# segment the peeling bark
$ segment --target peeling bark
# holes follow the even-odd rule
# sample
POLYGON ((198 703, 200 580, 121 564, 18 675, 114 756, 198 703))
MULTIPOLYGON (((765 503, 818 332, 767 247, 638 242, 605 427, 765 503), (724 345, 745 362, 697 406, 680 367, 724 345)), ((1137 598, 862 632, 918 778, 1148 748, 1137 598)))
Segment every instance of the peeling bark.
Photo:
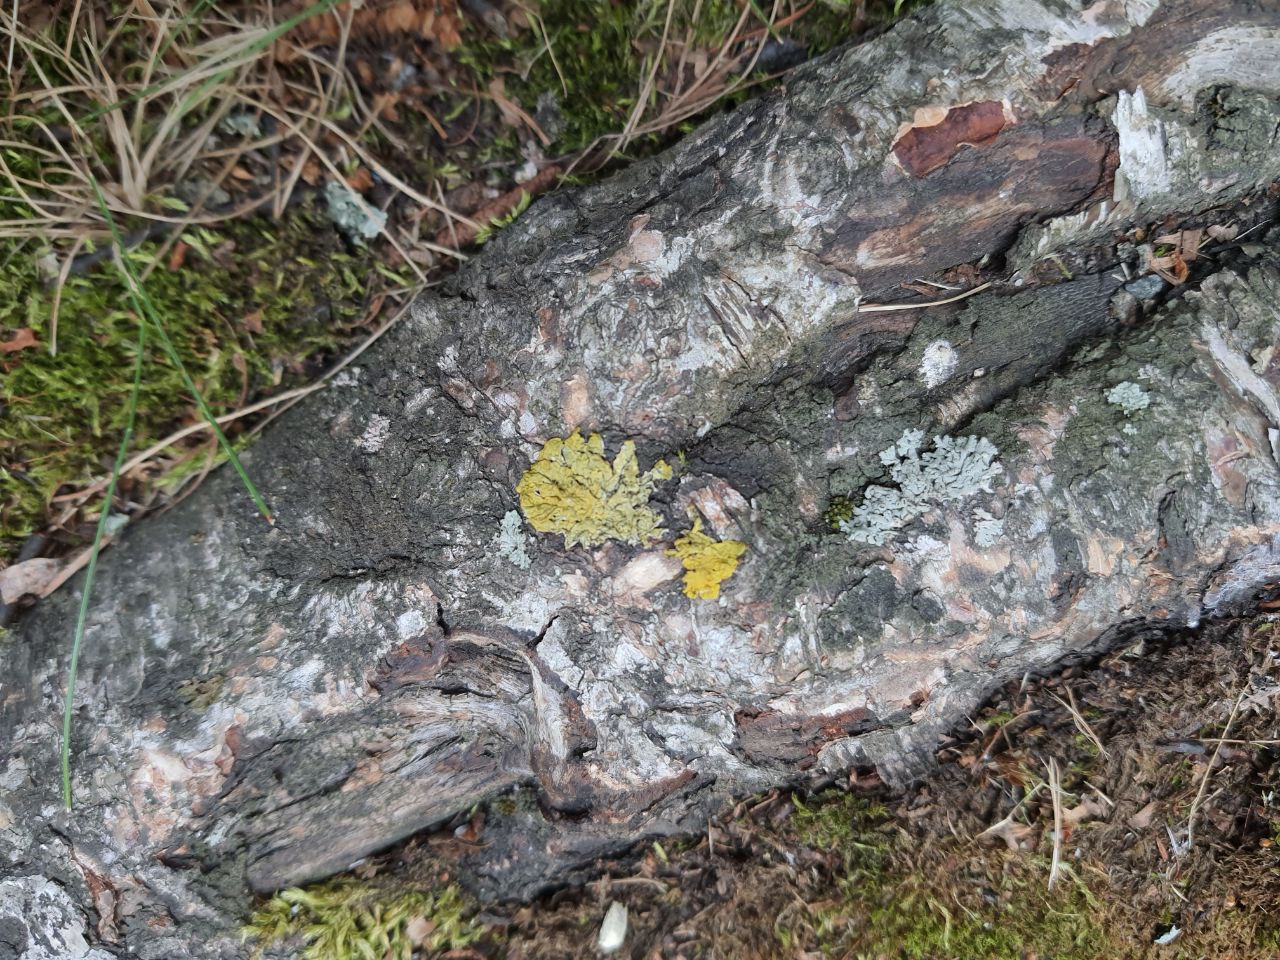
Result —
POLYGON ((52 923, 148 957, 244 957, 235 922, 253 891, 316 880, 512 789, 535 801, 487 820, 482 846, 460 860, 459 874, 483 897, 522 897, 569 880, 637 840, 697 830, 720 801, 759 789, 872 765, 893 784, 926 775, 936 739, 1003 681, 1104 647, 1127 635, 1239 613, 1279 571, 1280 257, 1262 228, 1197 271, 1185 296, 1127 284, 1125 271, 1141 265, 1133 228, 1237 221, 1247 228, 1276 214, 1270 185, 1280 174, 1280 14, 1260 4, 1102 0, 1083 11, 1049 0, 942 2, 875 40, 797 70, 784 93, 747 104, 604 185, 545 198, 368 357, 355 383, 310 397, 245 457, 280 521, 266 529, 225 471, 167 517, 142 525, 104 560, 86 638, 74 748, 76 811, 61 812, 56 786, 58 708, 74 597, 45 603, 0 646, 0 727, 11 736, 0 778, 0 932, 37 896, 53 897, 52 923), (643 470, 659 457, 682 466, 651 502, 667 532, 659 543, 565 550, 561 537, 525 531, 528 569, 500 547, 518 480, 544 441, 579 429, 637 443, 643 470), (853 541, 821 518, 832 499, 892 484, 879 453, 912 431, 993 442, 1000 469, 985 489, 931 503, 878 547, 853 541), (694 510, 714 537, 745 541, 749 551, 717 602, 686 598, 669 547, 694 510), (916 279, 992 288, 948 307, 885 313, 868 304, 909 299, 916 279), (1127 382, 1149 403, 1122 407, 1107 395, 1127 382), (89 918, 76 927, 61 898, 73 898, 89 918))

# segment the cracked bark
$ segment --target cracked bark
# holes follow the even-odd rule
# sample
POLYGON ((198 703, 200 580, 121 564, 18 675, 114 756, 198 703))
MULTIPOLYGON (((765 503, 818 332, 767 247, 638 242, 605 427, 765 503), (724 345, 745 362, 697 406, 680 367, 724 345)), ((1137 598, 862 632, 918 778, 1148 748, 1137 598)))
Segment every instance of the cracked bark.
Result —
POLYGON ((481 897, 522 896, 583 876, 595 859, 639 840, 698 830, 724 798, 868 765, 896 784, 926 775, 935 740, 1000 683, 1131 636, 1240 612, 1280 570, 1280 495, 1276 462, 1280 261, 1263 225, 1242 245, 1225 244, 1164 307, 1120 288, 1139 257, 1131 231, 1154 224, 1260 223, 1276 214, 1271 184, 1280 173, 1280 15, 1256 3, 1048 2, 941 2, 880 37, 797 70, 783 92, 747 104, 605 184, 544 199, 367 358, 355 386, 328 389, 283 419, 245 459, 280 519, 266 529, 224 470, 180 508, 133 531, 105 558, 87 633, 75 734, 76 811, 61 812, 56 789, 57 729, 73 595, 39 607, 0 646, 0 728, 9 733, 0 781, 0 925, 35 960, 86 938, 152 957, 244 957, 235 923, 251 891, 315 880, 511 789, 531 801, 487 820, 483 845, 462 858, 457 872, 481 897), (578 428, 637 442, 645 468, 660 455, 684 463, 653 501, 669 531, 661 544, 565 550, 559 537, 529 535, 530 569, 512 566, 494 545, 520 476, 543 440, 578 428), (1002 468, 990 491, 935 506, 879 548, 849 541, 820 518, 831 498, 887 482, 877 454, 910 429, 992 440, 1002 468), (750 550, 719 603, 686 599, 666 548, 694 508, 717 537, 745 540, 750 550), (948 308, 878 313, 867 304, 908 299, 915 279, 994 286, 948 308), (1140 385, 1151 405, 1127 414, 1104 395, 1123 381, 1140 385), (974 536, 975 509, 1003 521, 1003 534, 985 547, 974 536), (941 374, 924 367, 941 342, 954 362, 941 374))

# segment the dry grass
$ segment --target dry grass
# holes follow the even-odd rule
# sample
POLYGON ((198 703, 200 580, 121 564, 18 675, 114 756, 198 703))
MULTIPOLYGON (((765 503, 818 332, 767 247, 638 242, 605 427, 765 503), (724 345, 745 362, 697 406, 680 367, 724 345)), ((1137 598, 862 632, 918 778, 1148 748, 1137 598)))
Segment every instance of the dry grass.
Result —
MULTIPOLYGON (((93 180, 101 184, 112 218, 135 228, 129 239, 165 237, 152 269, 186 228, 218 224, 268 207, 278 216, 288 206, 310 161, 318 161, 336 181, 346 180, 344 172, 364 162, 411 201, 451 217, 449 209, 388 172, 348 132, 328 118, 340 107, 352 111, 347 123, 363 130, 375 120, 355 91, 344 61, 352 11, 335 0, 321 0, 284 19, 272 19, 270 5, 180 0, 138 0, 112 21, 97 6, 76 0, 60 23, 35 20, 43 0, 17 6, 0 21, 0 33, 16 55, 8 77, 8 112, 0 121, 0 178, 24 215, 0 221, 0 237, 62 240, 59 278, 64 279, 81 250, 107 242, 110 234, 94 198, 93 180), (290 30, 313 17, 330 17, 336 22, 337 41, 327 55, 290 44, 290 30), (254 182, 235 202, 211 203, 230 178, 254 182), (331 133, 339 142, 321 146, 331 133)), ((387 228, 385 238, 423 276, 400 238, 387 228)), ((432 251, 452 257, 457 252, 428 243, 432 251)))

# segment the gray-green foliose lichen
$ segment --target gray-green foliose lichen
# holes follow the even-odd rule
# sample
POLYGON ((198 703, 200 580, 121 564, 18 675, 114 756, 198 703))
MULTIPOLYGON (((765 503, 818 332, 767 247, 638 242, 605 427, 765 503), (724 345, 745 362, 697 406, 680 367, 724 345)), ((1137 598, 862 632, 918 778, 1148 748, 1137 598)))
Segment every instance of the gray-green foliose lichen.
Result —
POLYGON ((974 514, 975 518, 974 525, 974 543, 980 547, 989 547, 995 544, 1004 533, 1004 518, 996 518, 986 511, 981 509, 975 509, 974 514))
POLYGON ((1127 417, 1147 408, 1150 404, 1150 396, 1141 386, 1130 381, 1123 381, 1106 392, 1105 397, 1108 403, 1120 407, 1127 417))
POLYGON ((987 438, 972 436, 963 437, 935 436, 932 450, 921 453, 924 442, 924 430, 907 430, 897 442, 880 453, 880 462, 890 468, 891 478, 897 487, 873 485, 866 489, 863 501, 840 526, 853 541, 883 546, 890 536, 924 514, 934 504, 962 500, 984 489, 1003 469, 997 459, 998 451, 987 438))
POLYGON ((387 221, 387 214, 378 208, 362 202, 358 194, 345 184, 331 181, 325 185, 326 212, 329 218, 338 228, 352 240, 374 238, 383 230, 387 221))
POLYGON ((500 554, 518 568, 524 570, 531 566, 532 560, 527 551, 527 537, 522 528, 522 520, 518 511, 507 511, 502 520, 496 543, 500 554))

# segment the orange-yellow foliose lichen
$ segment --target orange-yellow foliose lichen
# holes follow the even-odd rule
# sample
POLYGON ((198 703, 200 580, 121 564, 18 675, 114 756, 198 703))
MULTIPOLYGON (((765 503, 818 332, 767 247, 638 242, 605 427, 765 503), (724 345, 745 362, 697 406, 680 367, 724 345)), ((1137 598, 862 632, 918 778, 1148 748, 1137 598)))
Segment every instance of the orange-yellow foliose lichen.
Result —
POLYGON ((694 517, 693 528, 676 540, 674 546, 668 553, 679 558, 685 570, 684 578, 684 592, 688 598, 713 599, 720 597, 720 584, 734 573, 741 558, 748 548, 740 541, 716 541, 702 531, 700 518, 694 517))
POLYGON ((567 438, 549 439, 516 487, 524 515, 534 530, 544 533, 561 533, 567 546, 595 546, 611 539, 642 545, 658 535, 662 519, 647 505, 657 483, 673 476, 670 467, 661 459, 645 474, 639 471, 634 441, 625 441, 611 464, 604 456, 604 442, 598 433, 584 439, 577 430, 567 438))

